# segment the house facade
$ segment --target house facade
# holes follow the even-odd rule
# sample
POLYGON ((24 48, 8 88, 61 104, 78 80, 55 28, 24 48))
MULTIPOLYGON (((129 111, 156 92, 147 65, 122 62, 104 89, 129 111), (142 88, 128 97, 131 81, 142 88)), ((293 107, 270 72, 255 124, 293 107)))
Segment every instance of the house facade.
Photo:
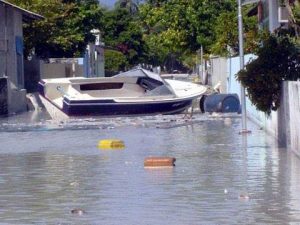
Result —
POLYGON ((11 114, 27 110, 26 101, 26 91, 24 88, 24 68, 23 45, 23 24, 37 19, 41 19, 44 17, 26 10, 5 1, 0 0, 0 115, 4 115, 11 114))
POLYGON ((268 29, 272 32, 278 28, 287 25, 288 21, 289 14, 283 0, 264 0, 261 5, 262 9, 262 17, 261 26, 268 29))
POLYGON ((257 16, 258 20, 259 27, 262 29, 270 30, 268 31, 273 32, 278 28, 284 26, 288 23, 288 11, 286 7, 285 8, 284 0, 244 0, 244 4, 255 3, 256 3, 255 7, 251 10, 249 11, 248 16, 257 16))

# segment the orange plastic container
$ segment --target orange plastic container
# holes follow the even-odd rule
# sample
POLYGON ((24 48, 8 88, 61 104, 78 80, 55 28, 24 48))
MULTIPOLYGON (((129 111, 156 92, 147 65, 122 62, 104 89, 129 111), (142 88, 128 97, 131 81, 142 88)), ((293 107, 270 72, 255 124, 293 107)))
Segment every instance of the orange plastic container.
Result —
POLYGON ((171 167, 175 166, 175 164, 176 158, 172 157, 146 157, 144 161, 144 167, 171 167))

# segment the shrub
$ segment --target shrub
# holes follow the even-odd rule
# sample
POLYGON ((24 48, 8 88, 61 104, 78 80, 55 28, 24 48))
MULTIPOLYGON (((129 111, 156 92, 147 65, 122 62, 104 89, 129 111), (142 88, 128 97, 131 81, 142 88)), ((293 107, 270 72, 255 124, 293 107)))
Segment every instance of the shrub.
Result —
POLYGON ((280 97, 282 81, 287 80, 296 80, 300 78, 300 52, 293 40, 287 36, 281 37, 277 37, 274 35, 269 35, 262 43, 262 47, 257 50, 257 58, 246 65, 244 69, 237 74, 237 79, 240 81, 247 91, 248 97, 258 110, 262 111, 269 115, 272 110, 276 111, 280 105, 280 97))

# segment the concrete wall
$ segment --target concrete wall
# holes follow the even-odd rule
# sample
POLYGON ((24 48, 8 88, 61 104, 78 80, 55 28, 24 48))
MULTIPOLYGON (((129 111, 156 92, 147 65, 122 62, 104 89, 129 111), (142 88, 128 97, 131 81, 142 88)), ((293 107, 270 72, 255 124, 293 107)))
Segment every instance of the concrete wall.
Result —
POLYGON ((23 33, 22 26, 22 15, 21 11, 13 9, 12 7, 7 7, 2 4, 0 6, 0 72, 0 77, 7 77, 8 83, 7 96, 8 110, 8 114, 24 111, 27 109, 26 104, 25 98, 26 92, 24 89, 23 58, 23 52, 17 54, 16 38, 22 42, 23 33))
MULTIPOLYGON (((270 134, 275 137, 279 137, 278 120, 277 112, 272 112, 270 116, 268 116, 264 113, 260 111, 258 111, 254 105, 251 102, 248 97, 246 97, 246 101, 247 115, 249 118, 255 122, 264 129, 270 134)), ((241 91, 241 87, 240 83, 236 80, 235 76, 238 72, 240 69, 240 58, 238 57, 232 57, 234 58, 229 58, 227 64, 228 70, 228 90, 227 88, 228 93, 237 93, 240 98, 241 91)), ((245 64, 256 58, 256 56, 252 54, 249 54, 244 56, 245 64)))
POLYGON ((36 58, 31 59, 33 60, 28 61, 28 60, 24 61, 24 67, 25 87, 28 93, 36 92, 38 83, 41 79, 47 79, 65 77, 76 77, 83 76, 83 65, 82 65, 75 63, 48 63, 43 61, 36 58))
POLYGON ((296 81, 298 82, 284 82, 284 93, 289 96, 288 97, 286 105, 287 105, 288 110, 285 115, 287 127, 287 131, 286 132, 288 136, 287 141, 287 146, 296 153, 300 156, 300 103, 300 81, 296 81))
MULTIPOLYGON (((209 84, 212 86, 216 86, 219 82, 220 84, 220 89, 221 93, 235 93, 239 95, 240 98, 240 84, 236 81, 235 74, 240 70, 239 57, 226 58, 222 57, 218 58, 217 57, 215 58, 211 58, 210 60, 210 64, 211 66, 208 72, 209 72, 210 76, 211 83, 209 84)), ((251 54, 247 55, 245 55, 244 59, 246 63, 255 58, 255 55, 251 54)))
MULTIPOLYGON (((300 156, 300 116, 300 81, 296 82, 283 82, 281 102, 281 106, 276 112, 272 111, 271 115, 269 116, 262 112, 258 111, 248 98, 246 97, 247 116, 255 122, 278 140, 279 146, 288 148, 294 151, 300 156)), ((227 93, 236 93, 240 96, 240 83, 236 80, 235 76, 240 69, 240 64, 239 57, 236 57, 227 59, 227 65, 223 64, 224 57, 219 60, 213 59, 215 61, 211 65, 218 68, 212 68, 212 71, 219 71, 212 74, 212 87, 224 77, 227 77, 227 83, 224 84, 224 80, 223 79, 221 90, 227 90, 227 93), (222 75, 221 71, 225 71, 222 75)), ((255 55, 245 55, 245 61, 246 63, 255 58, 255 55)))
POLYGON ((42 61, 41 60, 40 69, 41 79, 53 78, 68 77, 82 77, 83 75, 83 65, 62 63, 46 63, 42 61))
POLYGON ((6 24, 7 22, 7 38, 8 42, 7 57, 7 63, 6 67, 7 71, 7 75, 11 83, 18 88, 23 88, 23 84, 19 82, 18 83, 17 70, 17 62, 16 41, 16 37, 18 36, 23 37, 22 28, 22 16, 21 12, 14 10, 10 7, 8 7, 6 11, 7 13, 6 17, 7 19, 6 24))
POLYGON ((220 91, 220 93, 227 93, 228 80, 227 65, 227 58, 220 57, 222 58, 211 58, 210 61, 211 66, 210 69, 209 73, 211 77, 210 81, 212 86, 218 86, 220 91))

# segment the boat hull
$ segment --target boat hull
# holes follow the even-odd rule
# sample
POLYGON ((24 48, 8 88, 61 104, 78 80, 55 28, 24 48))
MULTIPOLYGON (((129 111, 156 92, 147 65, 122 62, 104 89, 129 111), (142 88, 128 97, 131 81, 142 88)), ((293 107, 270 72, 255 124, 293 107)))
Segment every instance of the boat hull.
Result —
POLYGON ((198 98, 206 91, 205 87, 187 82, 163 79, 157 74, 141 69, 136 69, 108 78, 86 78, 82 77, 76 78, 64 78, 44 79, 39 82, 39 91, 40 95, 65 114, 69 116, 107 116, 130 115, 144 115, 167 114, 173 114, 182 112, 191 106, 194 99, 198 98))
POLYGON ((63 112, 70 116, 99 116, 122 115, 138 115, 161 114, 170 114, 179 113, 191 106, 193 99, 186 99, 184 100, 180 100, 163 102, 137 102, 124 102, 120 103, 111 101, 112 102, 104 101, 84 101, 86 102, 78 101, 68 101, 64 100, 63 105, 63 112))

